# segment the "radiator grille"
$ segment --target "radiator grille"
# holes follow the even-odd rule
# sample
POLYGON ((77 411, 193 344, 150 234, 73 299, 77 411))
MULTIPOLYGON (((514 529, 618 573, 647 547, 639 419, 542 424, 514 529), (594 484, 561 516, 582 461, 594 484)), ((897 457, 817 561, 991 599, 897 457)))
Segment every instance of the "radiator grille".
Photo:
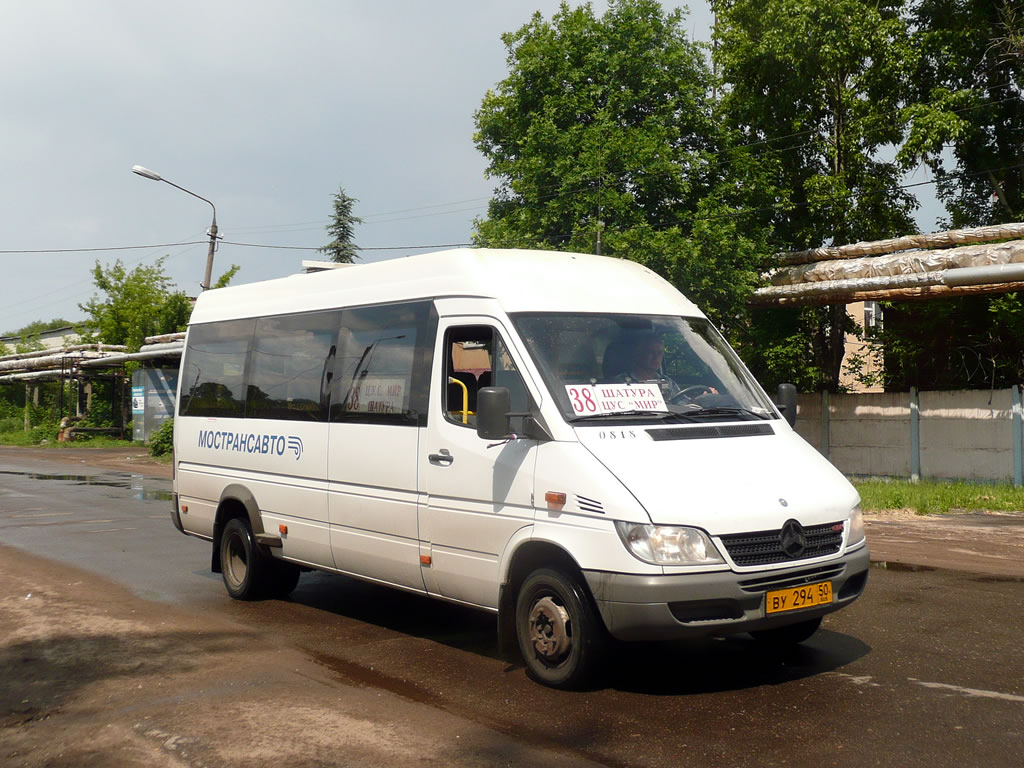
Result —
POLYGON ((739 566, 764 565, 810 559, 838 553, 842 543, 843 523, 837 522, 805 527, 806 546, 802 554, 795 558, 789 557, 782 549, 780 530, 724 535, 721 540, 734 563, 739 566))

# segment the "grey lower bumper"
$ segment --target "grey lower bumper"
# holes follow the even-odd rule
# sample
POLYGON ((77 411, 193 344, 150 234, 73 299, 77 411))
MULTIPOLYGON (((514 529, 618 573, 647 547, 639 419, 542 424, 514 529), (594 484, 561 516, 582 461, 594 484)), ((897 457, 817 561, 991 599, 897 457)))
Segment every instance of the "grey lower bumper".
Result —
POLYGON ((843 608, 859 597, 866 585, 869 562, 869 549, 865 545, 837 560, 779 570, 742 573, 727 571, 686 575, 646 576, 595 571, 583 572, 605 624, 612 635, 621 640, 657 640, 732 634, 787 625, 817 617, 843 608), (772 590, 820 582, 831 581, 833 589, 833 603, 768 616, 764 611, 765 593, 772 590))

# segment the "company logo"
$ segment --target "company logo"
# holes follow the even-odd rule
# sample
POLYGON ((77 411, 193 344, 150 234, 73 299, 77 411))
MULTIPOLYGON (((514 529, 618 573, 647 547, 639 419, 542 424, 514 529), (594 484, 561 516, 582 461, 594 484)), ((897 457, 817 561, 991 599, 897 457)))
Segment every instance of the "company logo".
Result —
POLYGON ((804 552, 806 548, 806 538, 804 530, 800 523, 794 519, 790 519, 783 526, 780 532, 780 542, 781 548, 784 554, 791 559, 799 558, 804 552))
POLYGON ((300 437, 292 435, 278 435, 216 430, 200 430, 197 439, 198 447, 222 451, 251 454, 284 456, 287 451, 294 453, 296 462, 303 454, 303 444, 300 437))

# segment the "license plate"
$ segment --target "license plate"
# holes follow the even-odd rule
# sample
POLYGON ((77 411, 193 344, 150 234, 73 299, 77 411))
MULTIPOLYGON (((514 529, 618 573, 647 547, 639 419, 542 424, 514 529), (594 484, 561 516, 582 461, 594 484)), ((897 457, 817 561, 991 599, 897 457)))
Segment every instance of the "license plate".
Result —
POLYGON ((825 581, 798 587, 781 590, 771 591, 766 594, 765 612, 769 614, 801 609, 820 605, 831 604, 833 597, 832 582, 825 581))

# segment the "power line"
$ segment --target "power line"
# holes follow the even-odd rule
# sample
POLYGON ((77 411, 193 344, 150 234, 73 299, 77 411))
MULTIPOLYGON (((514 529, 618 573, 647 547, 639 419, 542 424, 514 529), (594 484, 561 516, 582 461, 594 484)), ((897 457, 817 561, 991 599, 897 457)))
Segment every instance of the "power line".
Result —
MULTIPOLYGON (((448 248, 467 247, 472 245, 472 243, 450 243, 448 244, 420 245, 386 246, 376 247, 363 247, 355 246, 358 251, 385 251, 408 250, 435 248, 448 248)), ((235 246, 291 250, 322 251, 323 247, 274 245, 255 243, 248 243, 225 240, 221 243, 235 246)))
POLYGON ((0 254, 44 254, 77 253, 111 251, 141 250, 205 244, 209 241, 193 241, 145 245, 102 247, 77 248, 47 249, 15 250, 0 250, 0 254))

